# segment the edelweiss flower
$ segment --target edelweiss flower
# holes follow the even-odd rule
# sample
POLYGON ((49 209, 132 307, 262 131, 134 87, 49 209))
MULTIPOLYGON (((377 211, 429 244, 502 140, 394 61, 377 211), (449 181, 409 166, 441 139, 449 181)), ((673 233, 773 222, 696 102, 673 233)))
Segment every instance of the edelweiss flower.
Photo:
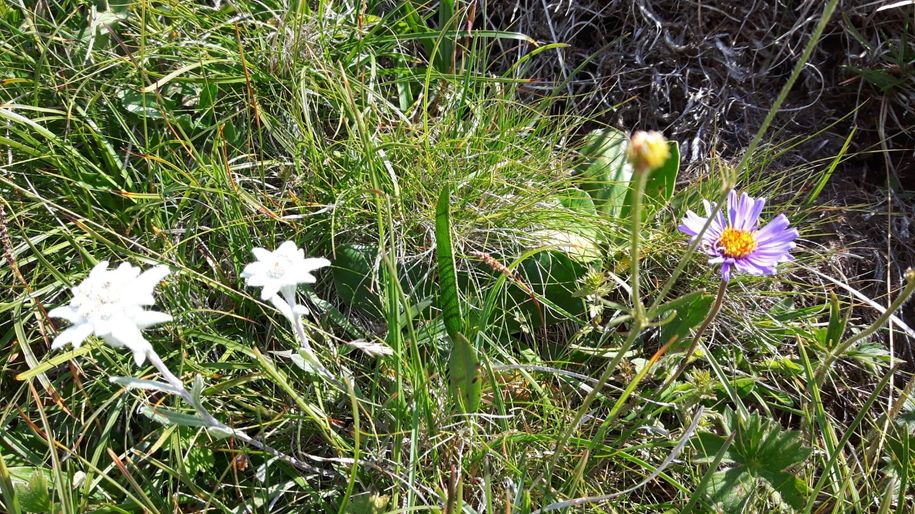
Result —
POLYGON ((98 336, 113 347, 126 347, 132 351, 137 365, 141 365, 147 357, 147 352, 152 350, 150 343, 143 337, 142 330, 156 324, 173 320, 169 314, 144 309, 154 304, 153 291, 156 286, 170 271, 166 266, 156 266, 140 273, 140 269, 125 262, 115 269, 109 270, 107 261, 101 261, 91 271, 88 277, 80 284, 72 289, 73 297, 69 304, 52 310, 47 314, 53 318, 62 318, 73 324, 56 337, 52 344, 52 349, 57 349, 69 343, 78 348, 86 338, 92 335, 98 336))
POLYGON ((289 318, 294 309, 296 314, 307 314, 308 310, 303 306, 298 305, 295 299, 295 290, 298 284, 308 284, 315 283, 316 279, 311 272, 322 267, 330 265, 330 261, 324 258, 305 258, 303 250, 298 248, 293 241, 286 241, 273 252, 259 247, 252 250, 256 260, 245 267, 241 275, 245 280, 246 285, 250 287, 261 287, 261 299, 270 301, 289 318), (279 297, 278 293, 282 294, 286 301, 285 305, 279 297))
MULTIPOLYGON (((727 209, 716 214, 702 237, 702 248, 711 257, 708 264, 721 264, 722 279, 728 282, 732 268, 738 272, 754 275, 774 275, 778 263, 790 261, 794 259, 789 253, 795 246, 794 240, 798 237, 798 230, 789 227, 789 222, 784 214, 780 214, 761 229, 757 229, 760 214, 766 200, 762 198, 753 198, 744 193, 739 196, 732 190, 727 197, 727 209)), ((678 228, 694 240, 717 207, 705 199, 706 217, 702 217, 691 211, 687 211, 678 228)))

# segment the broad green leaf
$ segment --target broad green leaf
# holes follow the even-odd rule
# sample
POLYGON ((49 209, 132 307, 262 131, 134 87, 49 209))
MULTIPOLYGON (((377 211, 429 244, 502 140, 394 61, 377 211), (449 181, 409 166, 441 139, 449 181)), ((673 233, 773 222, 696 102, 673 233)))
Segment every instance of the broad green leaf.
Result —
POLYGON ((474 412, 479 407, 481 388, 479 361, 476 355, 476 350, 463 334, 463 323, 452 244, 450 217, 450 187, 446 186, 441 192, 436 211, 436 244, 440 291, 439 300, 446 331, 453 344, 448 365, 449 379, 452 395, 462 412, 474 412))
POLYGON ((582 188, 591 196, 598 211, 612 217, 619 217, 624 204, 632 175, 632 168, 626 164, 625 150, 628 138, 624 132, 610 128, 596 130, 588 134, 580 151, 582 159, 576 167, 582 188))
POLYGON ((20 506, 15 487, 12 479, 10 470, 7 466, 3 456, 3 452, 0 452, 0 493, 2 493, 3 506, 12 514, 19 514, 20 510, 20 506))
POLYGON ((591 196, 586 192, 578 188, 571 188, 560 194, 560 201, 563 206, 574 211, 590 215, 596 214, 596 210, 594 202, 591 196))
POLYGON ((48 482, 50 471, 45 468, 29 466, 9 467, 10 483, 13 489, 14 505, 13 510, 17 505, 24 512, 51 512, 51 502, 48 482))
POLYGON ((389 511, 388 506, 391 499, 389 495, 380 495, 376 493, 363 493, 352 497, 346 508, 346 513, 351 514, 381 514, 389 511))
POLYGON ((380 316, 380 303, 378 299, 378 295, 373 289, 376 283, 377 274, 374 265, 374 261, 377 255, 377 247, 365 245, 341 245, 336 247, 332 276, 338 295, 349 307, 358 309, 372 315, 380 316))
POLYGON ((456 266, 453 253, 451 232, 450 211, 450 187, 446 186, 441 192, 436 209, 436 248, 440 290, 439 295, 439 300, 447 332, 453 343, 457 341, 457 335, 463 331, 463 318, 457 284, 456 266))
POLYGON ((126 111, 141 118, 152 119, 158 120, 163 118, 157 99, 152 93, 145 93, 123 90, 118 93, 122 105, 126 111))
POLYGON ((27 483, 18 489, 17 497, 23 510, 27 512, 49 512, 51 509, 51 502, 47 478, 43 472, 34 472, 27 483))
POLYGON ((481 398, 481 377, 479 360, 476 355, 476 351, 466 337, 459 333, 454 343, 449 360, 449 381, 453 396, 461 411, 465 413, 474 412, 478 410, 481 398))
MULTIPOLYGON (((678 144, 673 141, 668 142, 671 155, 661 167, 650 172, 647 179, 643 197, 642 205, 651 210, 656 210, 667 205, 673 195, 680 165, 680 157, 678 144)), ((624 202, 619 217, 627 218, 631 215, 632 195, 632 188, 627 188, 624 202)))

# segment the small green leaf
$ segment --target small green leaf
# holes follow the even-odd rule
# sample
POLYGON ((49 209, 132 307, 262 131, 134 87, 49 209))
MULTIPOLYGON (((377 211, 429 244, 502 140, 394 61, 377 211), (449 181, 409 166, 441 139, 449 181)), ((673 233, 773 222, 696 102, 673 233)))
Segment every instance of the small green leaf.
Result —
POLYGON ((341 245, 336 247, 332 276, 338 295, 349 307, 358 309, 371 315, 380 316, 380 302, 377 294, 373 289, 376 283, 377 274, 375 270, 374 263, 377 253, 377 247, 365 245, 341 245))
MULTIPOLYGON (((690 330, 699 325, 709 313, 714 298, 709 295, 700 295, 684 305, 678 306, 674 312, 676 313, 674 319, 661 327, 661 333, 660 340, 662 344, 682 342, 689 338, 690 330)), ((668 313, 662 313, 661 318, 665 318, 668 313)))
POLYGON ((571 210, 591 215, 596 214, 596 210, 594 201, 588 193, 578 188, 572 188, 562 192, 560 197, 560 201, 563 206, 571 210))
POLYGON ((150 93, 143 93, 123 90, 118 93, 122 105, 126 111, 141 118, 152 119, 158 120, 163 118, 160 108, 154 95, 150 93))

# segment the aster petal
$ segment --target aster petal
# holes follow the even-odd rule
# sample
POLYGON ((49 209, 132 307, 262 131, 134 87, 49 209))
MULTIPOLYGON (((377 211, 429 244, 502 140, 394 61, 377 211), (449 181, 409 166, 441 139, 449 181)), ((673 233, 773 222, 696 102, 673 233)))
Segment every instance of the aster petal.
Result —
POLYGON ((728 262, 723 262, 720 270, 722 275, 722 279, 724 282, 728 282, 730 278, 730 268, 731 264, 728 262))
POLYGON ((766 201, 765 198, 752 199, 751 197, 752 202, 748 209, 743 222, 743 229, 750 231, 755 230, 758 224, 760 215, 764 207, 766 201))
POLYGON ((258 261, 269 261, 272 257, 272 252, 263 248, 259 247, 254 247, 256 248, 252 248, 252 253, 258 261))
POLYGON ((68 328, 59 334, 52 343, 51 349, 58 349, 71 342, 74 348, 79 348, 84 340, 93 333, 93 325, 90 323, 79 323, 68 328))
POLYGON ((681 220, 681 224, 678 226, 678 230, 690 236, 694 237, 698 235, 708 218, 701 217, 691 210, 688 210, 685 217, 681 220))
POLYGON ((727 221, 729 225, 732 225, 737 217, 737 211, 742 201, 742 197, 737 196, 736 190, 732 190, 728 193, 726 203, 727 221))
POLYGON ((755 236, 757 243, 761 245, 773 239, 782 239, 791 236, 790 241, 797 237, 797 229, 788 229, 790 222, 784 214, 780 214, 756 232, 755 236))
POLYGON ((68 305, 64 305, 53 309, 47 313, 50 318, 58 318, 63 319, 71 323, 79 323, 82 317, 77 310, 68 305))
POLYGON ((169 314, 161 312, 141 309, 133 316, 133 320, 139 329, 144 329, 157 324, 169 322, 173 320, 173 317, 169 314))

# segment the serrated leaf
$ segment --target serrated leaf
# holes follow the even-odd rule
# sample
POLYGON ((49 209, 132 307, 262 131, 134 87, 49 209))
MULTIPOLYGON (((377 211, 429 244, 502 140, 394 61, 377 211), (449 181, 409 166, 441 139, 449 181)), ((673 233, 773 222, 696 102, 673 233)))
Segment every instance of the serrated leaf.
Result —
POLYGON ((766 420, 754 413, 742 428, 737 428, 737 434, 732 449, 735 462, 744 465, 755 474, 762 471, 779 472, 793 465, 802 463, 812 451, 803 445, 801 434, 795 431, 786 430, 776 421, 766 420))
POLYGON ((707 494, 711 503, 723 513, 740 513, 744 503, 755 488, 755 479, 742 467, 736 467, 727 470, 714 472, 707 487, 707 494))
POLYGON ((778 472, 763 470, 759 475, 778 496, 782 502, 795 509, 801 509, 805 506, 810 490, 808 485, 792 474, 785 472, 778 472))

